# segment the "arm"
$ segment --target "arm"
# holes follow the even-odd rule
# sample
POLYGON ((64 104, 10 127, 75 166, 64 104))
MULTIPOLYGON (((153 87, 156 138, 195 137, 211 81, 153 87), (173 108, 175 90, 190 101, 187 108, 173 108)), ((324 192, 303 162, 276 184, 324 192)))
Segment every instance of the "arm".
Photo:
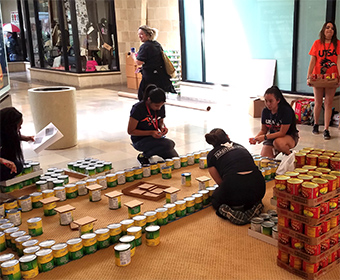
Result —
POLYGON ((3 158, 0 158, 0 164, 2 164, 6 166, 7 168, 11 169, 11 173, 17 173, 17 169, 15 164, 11 161, 7 160, 3 158))
POLYGON ((135 53, 130 53, 131 57, 134 59, 135 63, 139 66, 144 64, 144 62, 139 60, 137 60, 136 55, 135 53))
MULTIPOLYGON (((316 63, 316 58, 315 56, 311 56, 311 57, 308 69, 307 76, 307 85, 310 86, 310 81, 309 77, 310 77, 312 73, 316 63)), ((338 59, 339 61, 339 57, 338 55, 338 59)), ((339 66, 338 67, 339 69, 339 66)))
POLYGON ((249 143, 252 144, 260 143, 264 140, 264 136, 267 134, 268 130, 268 129, 265 124, 262 124, 261 127, 261 129, 259 133, 254 137, 249 139, 249 143), (258 139, 262 139, 261 141, 258 139))
MULTIPOLYGON (((290 126, 290 124, 285 124, 280 126, 280 131, 273 133, 265 135, 267 136, 267 139, 274 139, 285 136, 290 126)), ((260 143, 264 141, 265 134, 261 135, 258 135, 254 138, 260 143)))
POLYGON ((21 136, 20 140, 28 142, 30 141, 34 142, 35 141, 34 136, 27 136, 21 135, 21 136))
POLYGON ((155 138, 160 138, 162 137, 162 133, 158 131, 154 130, 143 130, 137 129, 138 122, 139 121, 135 119, 131 117, 130 117, 127 131, 129 135, 136 136, 151 136, 155 138))
POLYGON ((339 76, 340 72, 340 53, 337 57, 337 67, 338 73, 337 74, 339 75, 337 75, 339 79, 338 82, 338 87, 340 84, 340 80, 339 76))
POLYGON ((216 168, 212 166, 213 167, 209 167, 208 170, 211 176, 216 183, 216 184, 220 185, 222 183, 222 179, 216 168))

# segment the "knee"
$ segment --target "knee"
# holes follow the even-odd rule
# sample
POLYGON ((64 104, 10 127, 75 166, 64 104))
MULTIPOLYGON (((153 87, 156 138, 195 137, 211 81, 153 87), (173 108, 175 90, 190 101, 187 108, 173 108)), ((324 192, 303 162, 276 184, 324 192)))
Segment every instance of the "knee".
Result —
POLYGON ((173 140, 167 139, 163 139, 167 141, 164 141, 164 148, 169 149, 173 149, 175 146, 175 142, 173 140))

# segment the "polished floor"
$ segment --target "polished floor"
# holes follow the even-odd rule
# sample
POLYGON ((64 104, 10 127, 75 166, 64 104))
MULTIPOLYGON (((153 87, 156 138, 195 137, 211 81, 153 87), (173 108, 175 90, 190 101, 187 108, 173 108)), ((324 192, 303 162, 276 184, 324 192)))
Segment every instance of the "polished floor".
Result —
MULTIPOLYGON (((137 157, 138 153, 130 144, 130 136, 126 133, 130 110, 136 99, 121 97, 119 93, 132 91, 122 87, 111 88, 98 88, 77 90, 76 94, 77 106, 77 124, 78 144, 72 148, 60 150, 45 150, 36 155, 28 143, 23 143, 23 147, 25 159, 39 161, 44 171, 50 167, 66 168, 68 162, 88 157, 112 162, 115 170, 120 170, 138 165, 137 157)), ((256 134, 260 128, 260 118, 253 118, 248 114, 249 98, 242 97, 242 93, 229 88, 223 89, 216 87, 201 87, 184 85, 181 87, 182 95, 181 101, 173 95, 169 96, 169 103, 180 105, 167 105, 165 123, 169 130, 168 137, 176 141, 176 149, 180 155, 194 152, 212 147, 205 142, 204 134, 217 127, 223 128, 229 135, 232 140, 243 145, 253 153, 259 153, 262 145, 252 145, 248 144, 248 138, 256 134), (208 106, 212 106, 210 111, 203 111, 208 106)), ((11 73, 11 88, 10 92, 13 106, 23 113, 24 119, 21 132, 25 135, 35 135, 35 130, 31 110, 28 100, 27 89, 35 87, 46 86, 47 84, 31 82, 28 72, 11 73)), ((336 150, 340 150, 340 130, 336 127, 329 128, 333 139, 326 141, 321 134, 317 136, 312 135, 310 126, 299 125, 300 135, 300 141, 295 150, 305 147, 315 147, 336 150)))

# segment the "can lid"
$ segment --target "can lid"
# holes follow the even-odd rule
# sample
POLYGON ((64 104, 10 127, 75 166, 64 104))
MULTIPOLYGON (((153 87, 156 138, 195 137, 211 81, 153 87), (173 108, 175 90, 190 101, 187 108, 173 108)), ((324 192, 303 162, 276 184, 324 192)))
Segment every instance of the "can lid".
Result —
POLYGON ((143 213, 145 214, 143 215, 147 216, 151 216, 156 215, 156 212, 154 211, 148 211, 143 213))
POLYGON ((17 209, 11 209, 7 211, 7 214, 11 214, 19 212, 19 210, 17 209))
POLYGON ((46 240, 41 242, 40 241, 39 246, 44 247, 51 247, 57 242, 54 240, 46 240))
POLYGON ((15 238, 26 235, 26 231, 20 230, 22 231, 17 231, 10 234, 11 237, 14 238, 15 238))
POLYGON ((132 242, 135 238, 135 236, 131 235, 125 235, 119 238, 119 242, 125 243, 132 242))
POLYGON ((201 190, 197 192, 201 194, 205 194, 209 193, 209 190, 201 190))
POLYGON ((26 221, 29 223, 33 223, 41 221, 41 218, 39 217, 33 217, 35 218, 31 218, 26 221))
POLYGON ((2 263, 1 266, 2 267, 11 267, 16 265, 20 262, 18 260, 14 259, 15 260, 10 260, 2 263))
POLYGON ((25 247, 30 247, 34 245, 38 244, 39 241, 36 239, 33 239, 26 241, 21 244, 25 247))
MULTIPOLYGON (((195 197, 191 196, 192 197, 186 197, 182 200, 187 201, 191 201, 195 200, 195 197)), ((156 210, 157 210, 157 209, 156 208, 156 210)))
POLYGON ((146 226, 145 231, 152 232, 158 231, 160 228, 160 226, 156 225, 152 225, 147 227, 146 226))
POLYGON ((96 237, 96 234, 94 233, 86 233, 82 235, 81 234, 81 239, 91 239, 96 237))
POLYGON ((32 254, 33 255, 26 255, 19 258, 19 262, 30 262, 36 259, 37 256, 32 254))
POLYGON ((24 200, 30 197, 29 195, 24 195, 22 196, 21 196, 17 199, 20 200, 24 200))
MULTIPOLYGON (((45 180, 40 180, 36 182, 36 185, 42 185, 47 184, 47 181, 45 180)), ((46 179, 48 179, 47 177, 46 179)))
POLYGON ((176 206, 176 204, 172 203, 168 203, 164 205, 163 206, 163 207, 168 208, 172 208, 176 206))
POLYGON ((191 176, 191 173, 189 172, 184 172, 186 173, 182 173, 181 176, 191 176))
POLYGON ((122 220, 120 223, 124 225, 128 225, 134 222, 134 220, 132 219, 124 219, 126 220, 122 220))
POLYGON ((196 198, 196 197, 200 197, 204 196, 200 193, 196 193, 192 195, 192 196, 196 198))
POLYGON ((19 242, 18 243, 27 241, 31 239, 31 236, 29 235, 23 235, 25 236, 20 236, 15 239, 15 242, 19 242))
POLYGON ((53 183, 56 184, 60 184, 64 183, 64 180, 62 180, 56 179, 58 180, 54 180, 53 183))
POLYGON ((38 251, 34 254, 39 257, 41 256, 45 256, 52 253, 52 249, 42 249, 38 251))
POLYGON ((166 212, 168 209, 164 207, 161 207, 154 210, 157 212, 166 212))
POLYGON ((28 247, 23 250, 23 252, 29 254, 34 253, 40 250, 40 246, 31 246, 33 247, 28 247))
POLYGON ((264 227, 272 227, 276 224, 274 222, 270 221, 264 221, 261 225, 264 227))
POLYGON ((131 226, 133 227, 129 227, 127 230, 127 232, 135 233, 143 229, 139 226, 131 226))
POLYGON ((19 230, 19 227, 12 227, 8 228, 2 231, 5 233, 9 234, 15 232, 19 230))
POLYGON ((69 239, 66 243, 69 245, 72 245, 77 244, 82 242, 82 239, 80 238, 71 238, 73 239, 69 239))
POLYGON ((29 195, 31 196, 39 196, 43 194, 40 192, 34 192, 29 195))
POLYGON ((114 229, 122 227, 121 226, 121 224, 119 223, 112 223, 114 224, 110 224, 106 227, 109 229, 114 229))
POLYGON ((76 184, 69 184, 65 185, 65 188, 72 188, 76 186, 76 184))
POLYGON ((104 234, 110 231, 109 230, 108 228, 107 228, 101 228, 94 231, 95 234, 104 234))
POLYGON ((185 200, 179 200, 175 201, 175 204, 184 204, 185 202, 185 200))
POLYGON ((50 248, 53 250, 59 250, 63 249, 67 247, 67 244, 65 243, 59 243, 54 245, 50 248))
POLYGON ((14 258, 14 254, 10 253, 8 253, 6 254, 0 255, 0 263, 2 263, 6 261, 10 260, 14 258))
POLYGON ((129 249, 130 249, 131 245, 128 243, 118 243, 115 247, 114 245, 114 250, 119 251, 125 251, 129 249))
POLYGON ((134 216, 132 219, 135 221, 140 221, 146 219, 146 216, 144 215, 136 215, 138 216, 134 216))
POLYGON ((260 217, 255 217, 251 219, 251 223, 256 224, 260 224, 264 222, 264 219, 260 217))

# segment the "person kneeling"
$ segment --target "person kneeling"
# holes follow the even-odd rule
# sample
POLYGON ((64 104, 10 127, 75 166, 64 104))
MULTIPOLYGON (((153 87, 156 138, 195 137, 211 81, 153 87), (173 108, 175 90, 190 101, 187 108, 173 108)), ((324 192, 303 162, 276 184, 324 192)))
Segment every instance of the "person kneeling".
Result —
POLYGON ((145 90, 143 100, 133 105, 130 113, 130 117, 128 127, 128 133, 131 137, 132 144, 135 149, 142 152, 137 158, 141 164, 145 164, 150 163, 149 158, 156 155, 166 159, 174 157, 178 157, 178 154, 174 148, 176 144, 172 140, 165 137, 168 131, 164 123, 165 113, 165 108, 164 104, 166 100, 166 96, 164 90, 161 89, 150 83, 145 90))
POLYGON ((259 215, 263 209, 262 198, 264 197, 266 189, 265 181, 248 150, 241 145, 232 142, 224 130, 217 128, 205 135, 206 142, 213 145, 214 149, 210 151, 207 157, 208 171, 212 177, 219 186, 215 190, 212 196, 212 205, 216 211, 217 215, 235 224, 242 225, 250 223, 252 218, 259 215))

